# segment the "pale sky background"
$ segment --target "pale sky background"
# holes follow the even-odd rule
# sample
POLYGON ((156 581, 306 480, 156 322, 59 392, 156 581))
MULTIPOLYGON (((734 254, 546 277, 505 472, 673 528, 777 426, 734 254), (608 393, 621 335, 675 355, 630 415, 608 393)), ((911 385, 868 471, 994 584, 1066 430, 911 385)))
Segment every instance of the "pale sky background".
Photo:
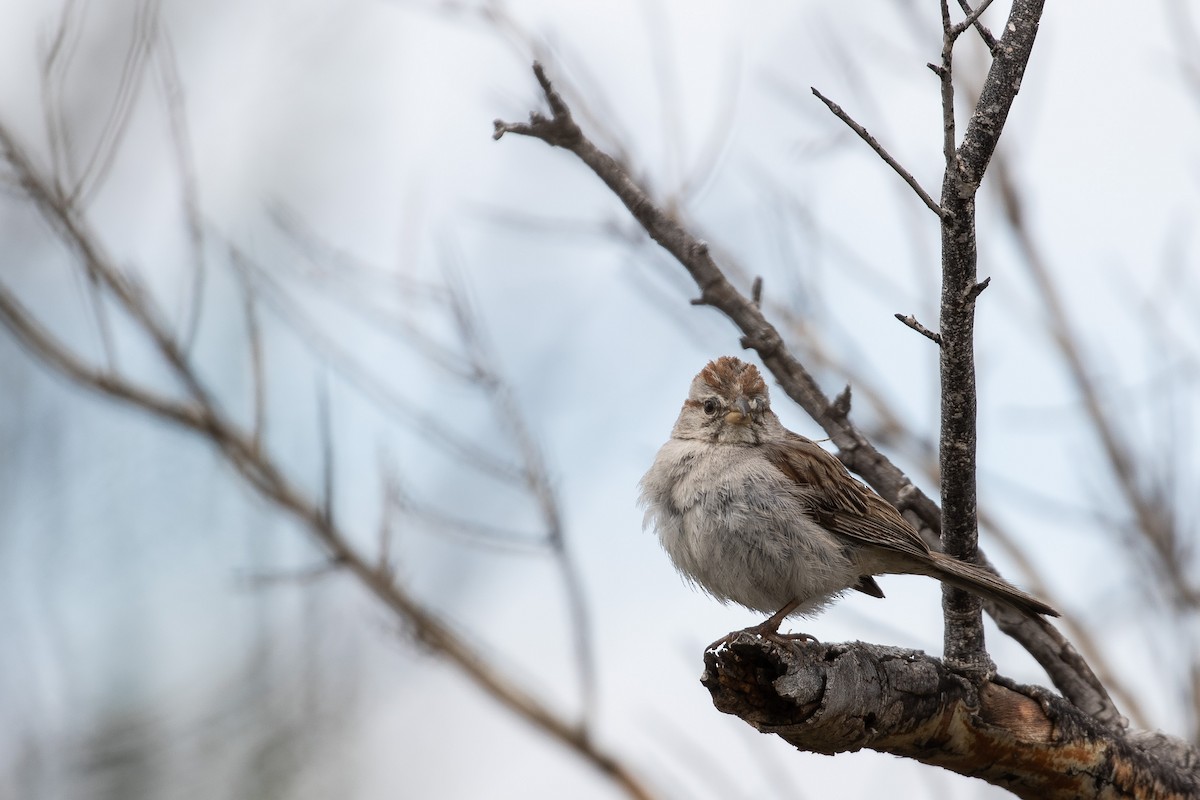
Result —
MULTIPOLYGON (((1008 797, 981 783, 873 752, 829 758, 800 753, 715 710, 698 680, 704 644, 760 619, 686 587, 641 522, 635 485, 668 433, 691 378, 710 357, 740 353, 737 331, 718 313, 687 304, 696 292, 575 157, 519 136, 492 141, 492 119, 518 120, 541 106, 527 49, 469 13, 434 13, 431 3, 376 0, 163 0, 160 23, 175 48, 209 240, 209 275, 195 359, 228 408, 249 419, 250 377, 240 298, 223 242, 232 242, 298 291, 327 334, 415 406, 502 454, 512 445, 474 391, 295 280, 304 259, 271 222, 284 206, 324 241, 387 273, 437 282, 448 268, 464 283, 555 482, 592 617, 599 696, 596 735, 667 797, 866 797, 902 785, 907 797, 1008 797)), ((317 562, 307 536, 252 495, 205 443, 51 376, 4 333, 0 354, 0 798, 403 798, 616 797, 615 789, 563 749, 534 732, 414 643, 345 576, 256 587, 252 578, 317 562)), ((721 143, 714 170, 685 201, 684 216, 714 246, 765 279, 767 297, 794 306, 921 431, 936 425, 936 352, 891 317, 901 311, 936 324, 937 226, 920 201, 807 91, 815 85, 873 131, 934 195, 939 187, 940 121, 936 80, 923 65, 939 56, 937 4, 931 3, 514 2, 506 7, 517 29, 550 46, 550 69, 605 127, 583 120, 603 147, 620 147, 659 199, 677 194, 721 143)), ((1105 396, 1151 443, 1163 437, 1168 400, 1183 500, 1194 486, 1196 310, 1200 92, 1186 82, 1170 4, 1051 3, 1002 145, 1025 192, 1033 227, 1097 365, 1105 396)), ((1187 719, 1174 688, 1184 643, 1146 614, 1134 567, 1092 519, 1110 494, 1075 396, 1043 334, 1034 292, 986 191, 980 201, 981 274, 993 277, 979 304, 980 502, 1012 529, 1065 606, 1106 642, 1115 666, 1161 729, 1183 735, 1187 719)), ((380 460, 390 461, 419 501, 521 531, 538 525, 532 504, 467 470, 364 400, 342 376, 323 368, 266 306, 269 446, 289 472, 316 492, 321 480, 316 393, 329 386, 339 518, 369 548, 379 521, 380 460)), ((579 696, 561 582, 547 557, 488 551, 411 522, 396 535, 399 574, 415 592, 549 703, 575 710, 579 696)), ((151 68, 109 178, 88 209, 91 224, 120 263, 140 273, 174 321, 184 319, 191 283, 162 91, 151 68)), ((0 199, 0 279, 72 343, 101 356, 84 283, 28 207, 11 191, 0 199)), ((863 640, 941 652, 940 594, 933 580, 883 578, 887 601, 852 595, 821 617, 792 624, 826 641, 863 640)), ((138 4, 84 2, 62 100, 86 153, 109 109, 138 4)), ((0 116, 43 160, 47 153, 37 74, 59 7, 1 0, 0 116)), ((449 342, 447 320, 413 295, 381 281, 367 298, 449 342)), ((1049 683, 1032 660, 990 627, 989 645, 1002 673, 1021 682, 1049 683)), ((118 327, 121 367, 161 384, 164 371, 118 327)), ((787 426, 817 438, 820 431, 777 390, 774 404, 787 426)), ((1022 582, 1005 553, 983 541, 1001 571, 1022 582)), ((842 388, 835 374, 816 372, 830 395, 842 388)), ((977 77, 969 51, 957 65, 977 77)))

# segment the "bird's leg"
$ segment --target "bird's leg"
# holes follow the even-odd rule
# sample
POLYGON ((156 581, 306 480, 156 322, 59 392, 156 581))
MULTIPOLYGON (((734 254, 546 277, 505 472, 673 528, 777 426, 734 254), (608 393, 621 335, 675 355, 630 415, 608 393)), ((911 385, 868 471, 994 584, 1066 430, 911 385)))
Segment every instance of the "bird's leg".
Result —
POLYGON ((780 634, 778 630, 784 619, 796 609, 801 603, 797 600, 791 601, 765 621, 757 625, 749 627, 740 632, 732 632, 714 642, 708 646, 707 650, 717 650, 728 642, 739 633, 749 633, 765 639, 772 639, 779 642, 799 640, 806 640, 818 643, 817 638, 805 633, 780 634))
POLYGON ((817 642, 815 637, 804 633, 780 634, 778 630, 784 619, 796 609, 800 604, 798 600, 792 600, 766 620, 758 625, 749 627, 744 631, 765 638, 780 640, 792 640, 799 639, 817 642))

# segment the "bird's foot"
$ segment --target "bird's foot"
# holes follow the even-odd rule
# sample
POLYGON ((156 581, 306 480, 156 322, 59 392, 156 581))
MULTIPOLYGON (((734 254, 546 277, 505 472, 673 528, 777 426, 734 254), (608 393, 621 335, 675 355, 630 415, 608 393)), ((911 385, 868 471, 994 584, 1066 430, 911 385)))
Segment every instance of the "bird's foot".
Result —
POLYGON ((743 632, 755 635, 761 638, 783 643, 800 640, 818 643, 819 639, 809 634, 800 632, 794 633, 780 633, 778 628, 781 621, 776 621, 773 617, 760 624, 746 628, 743 632))
POLYGON ((747 628, 742 631, 728 634, 710 645, 708 649, 716 649, 729 642, 732 637, 741 633, 748 633, 763 639, 767 639, 781 643, 805 640, 818 644, 817 638, 805 633, 780 633, 778 629, 786 617, 794 611, 799 604, 796 600, 786 605, 762 623, 747 628))

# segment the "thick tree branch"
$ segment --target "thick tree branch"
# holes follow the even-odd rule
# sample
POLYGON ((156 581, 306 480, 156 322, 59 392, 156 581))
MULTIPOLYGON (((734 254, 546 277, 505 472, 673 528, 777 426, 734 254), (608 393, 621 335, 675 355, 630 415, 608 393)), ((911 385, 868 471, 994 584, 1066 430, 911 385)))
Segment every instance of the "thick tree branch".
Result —
POLYGON ((1090 716, 1041 688, 1021 686, 1000 677, 977 685, 922 652, 862 643, 826 644, 796 641, 784 644, 740 632, 706 653, 702 680, 718 709, 741 718, 761 732, 776 734, 800 750, 831 754, 869 749, 914 759, 1003 787, 1019 797, 1058 800, 1097 797, 1184 800, 1200 793, 1200 754, 1184 742, 1157 734, 1120 735, 1098 725, 1090 716))

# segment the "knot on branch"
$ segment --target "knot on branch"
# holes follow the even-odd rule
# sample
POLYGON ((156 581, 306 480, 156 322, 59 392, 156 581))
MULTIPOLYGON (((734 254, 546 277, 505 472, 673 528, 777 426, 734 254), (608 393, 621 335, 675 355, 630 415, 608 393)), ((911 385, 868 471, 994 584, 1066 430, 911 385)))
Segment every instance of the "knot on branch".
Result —
POLYGON ((743 349, 754 350, 764 361, 768 361, 783 349, 783 341, 774 328, 768 325, 752 330, 739 338, 739 343, 743 349))
POLYGON ((847 384, 843 390, 837 395, 831 404, 827 407, 827 415, 833 419, 844 422, 847 419, 851 409, 852 397, 852 392, 851 385, 847 384))
POLYGON ((982 281, 973 285, 966 290, 964 299, 966 303, 973 303, 976 299, 990 284, 990 275, 982 281))

